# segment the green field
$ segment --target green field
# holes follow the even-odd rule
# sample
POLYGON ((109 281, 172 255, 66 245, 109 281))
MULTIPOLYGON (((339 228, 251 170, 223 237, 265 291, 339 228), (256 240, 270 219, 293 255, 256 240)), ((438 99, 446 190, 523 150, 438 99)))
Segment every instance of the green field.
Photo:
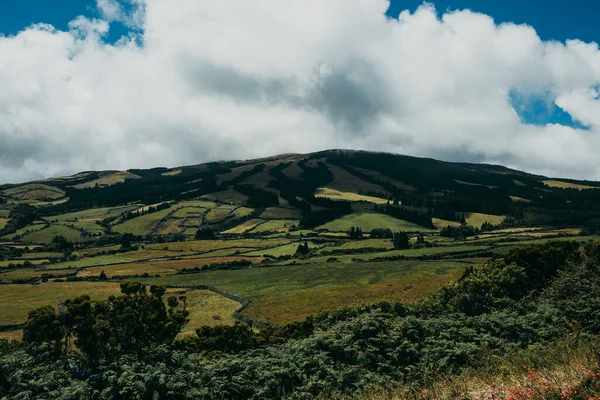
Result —
POLYGON ((168 216, 173 210, 169 209, 165 209, 159 211, 131 219, 113 227, 113 231, 120 233, 131 233, 137 235, 145 235, 150 233, 162 219, 168 216))
POLYGON ((397 261, 347 264, 331 263, 320 263, 297 266, 287 266, 229 271, 217 271, 188 275, 175 275, 145 280, 168 285, 196 285, 209 284, 241 295, 253 301, 245 313, 263 319, 268 319, 276 323, 295 321, 324 310, 334 310, 340 307, 385 299, 404 301, 413 301, 432 292, 444 283, 457 278, 462 272, 466 264, 447 261, 397 261))
POLYGON ((260 219, 251 219, 249 220, 244 222, 239 225, 238 225, 223 232, 221 233, 226 235, 233 234, 242 234, 253 229, 254 228, 258 225, 262 224, 267 221, 260 219))
POLYGON ((395 232, 401 231, 412 232, 429 232, 433 230, 409 222, 397 219, 387 215, 374 213, 358 213, 348 215, 317 227, 316 230, 326 230, 340 232, 346 232, 350 231, 351 227, 360 227, 365 233, 377 228, 385 229, 389 229, 395 232))
POLYGON ((103 255, 95 257, 87 258, 83 258, 79 260, 74 261, 70 261, 48 265, 46 268, 48 270, 67 269, 100 265, 105 265, 123 263, 133 261, 127 258, 120 255, 103 255))
POLYGON ((176 273, 176 270, 169 268, 154 265, 151 263, 128 263, 126 264, 117 264, 94 267, 89 267, 79 271, 76 276, 82 277, 99 276, 103 270, 109 279, 114 276, 142 275, 142 274, 147 273, 153 275, 157 274, 164 275, 172 274, 176 273))
POLYGON ((293 227, 298 227, 298 220, 269 220, 257 226, 253 229, 248 232, 253 233, 276 232, 285 232, 289 231, 293 227))
POLYGON ((99 221, 109 217, 121 215, 126 212, 133 211, 139 207, 136 205, 128 205, 128 206, 93 208, 81 211, 50 216, 45 219, 51 221, 62 222, 85 221, 99 221))
POLYGON ((4 236, 4 238, 12 240, 16 237, 20 237, 29 233, 33 232, 38 231, 45 228, 46 224, 38 221, 38 222, 29 225, 16 231, 15 233, 4 236))
POLYGON ((230 215, 234 207, 232 206, 219 206, 219 207, 211 209, 207 214, 205 218, 207 222, 212 222, 220 220, 225 218, 229 215, 230 215))
POLYGON ((81 242, 84 240, 81 235, 81 232, 75 229, 62 225, 51 225, 50 227, 46 228, 24 235, 21 239, 21 241, 34 243, 49 244, 55 236, 62 236, 70 241, 75 242, 81 242))
POLYGON ((277 207, 271 207, 266 209, 261 213, 260 217, 266 219, 298 219, 302 216, 300 211, 296 209, 291 208, 277 207))

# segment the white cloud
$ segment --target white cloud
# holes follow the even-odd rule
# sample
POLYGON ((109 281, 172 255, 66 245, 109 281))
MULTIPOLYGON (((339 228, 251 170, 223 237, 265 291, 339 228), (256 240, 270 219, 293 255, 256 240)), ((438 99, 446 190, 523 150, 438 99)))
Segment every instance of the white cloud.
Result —
POLYGON ((75 19, 66 33, 45 25, 35 25, 14 36, 0 39, 0 181, 16 181, 86 170, 179 165, 219 159, 235 159, 340 147, 379 150, 454 160, 495 162, 550 175, 600 179, 600 169, 595 151, 600 146, 597 88, 600 83, 600 52, 597 45, 577 41, 543 42, 532 27, 512 24, 496 25, 490 17, 465 10, 440 15, 428 4, 413 12, 404 11, 397 20, 384 17, 388 4, 386 0, 254 0, 126 0, 97 0, 103 20, 75 19), (524 98, 542 98, 554 103, 590 129, 580 130, 553 124, 534 126, 522 122, 510 101, 512 93, 524 98), (114 45, 103 42, 111 22, 119 21, 135 28, 140 36, 126 37, 114 45))

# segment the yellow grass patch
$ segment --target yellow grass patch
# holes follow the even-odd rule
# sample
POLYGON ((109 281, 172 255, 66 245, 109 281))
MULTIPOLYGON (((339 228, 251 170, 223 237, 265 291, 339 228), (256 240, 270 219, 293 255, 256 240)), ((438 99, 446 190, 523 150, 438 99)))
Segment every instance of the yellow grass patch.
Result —
POLYGON ((531 203, 532 201, 527 199, 515 196, 509 196, 512 201, 516 203, 522 202, 520 203, 531 203))
POLYGON ((18 200, 35 200, 58 199, 64 196, 65 192, 58 188, 52 186, 40 184, 27 184, 2 191, 4 194, 18 200))
POLYGON ((119 283, 109 282, 50 282, 45 284, 35 285, 18 285, 14 284, 2 285, 2 290, 0 290, 0 325, 24 323, 26 321, 29 311, 47 305, 51 305, 55 308, 63 300, 76 297, 83 295, 90 295, 91 298, 97 300, 105 299, 112 295, 120 295, 120 290, 119 283))
POLYGON ((205 217, 206 221, 211 222, 220 220, 225 218, 230 214, 234 207, 232 206, 220 206, 218 207, 210 210, 205 217))
POLYGON ((83 189, 95 187, 97 185, 100 187, 111 186, 119 183, 123 183, 127 179, 141 179, 141 177, 135 174, 131 173, 127 171, 108 171, 106 172, 102 172, 99 174, 99 178, 91 181, 79 184, 72 186, 76 189, 83 189))
POLYGON ((327 187, 318 188, 315 194, 315 197, 326 198, 333 200, 352 201, 362 201, 377 204, 387 204, 389 200, 385 199, 371 196, 362 195, 350 192, 344 192, 340 191, 327 187))
POLYGON ((181 289, 169 289, 165 297, 185 295, 187 299, 187 309, 190 313, 189 317, 189 321, 180 334, 180 338, 190 335, 194 335, 196 329, 202 326, 232 325, 236 322, 232 316, 236 309, 240 308, 241 304, 211 291, 205 290, 181 289))
POLYGON ((165 176, 175 176, 181 173, 182 171, 182 169, 175 169, 177 170, 173 170, 166 172, 165 172, 160 175, 165 176))
POLYGON ((569 182, 560 181, 556 180, 543 180, 542 183, 543 183, 547 186, 555 188, 563 188, 583 190, 588 189, 600 189, 600 187, 589 186, 587 185, 577 184, 569 182))
POLYGON ((176 273, 175 269, 160 266, 153 263, 130 263, 126 264, 116 264, 104 266, 91 267, 81 270, 77 273, 77 276, 84 277, 99 276, 103 270, 109 278, 115 276, 141 275, 145 273, 152 275, 158 274, 163 275, 167 275, 176 273))
POLYGON ((460 222, 445 220, 437 218, 432 218, 432 222, 434 226, 438 229, 441 229, 448 226, 455 227, 461 226, 460 222))
POLYGON ((455 182, 464 185, 473 186, 486 187, 491 189, 496 188, 498 186, 480 184, 463 181, 457 180, 455 178, 455 182))
POLYGON ((467 224, 474 227, 478 227, 478 228, 482 226, 485 221, 494 225, 498 225, 504 221, 506 217, 502 216, 488 214, 478 213, 465 213, 465 219, 467 224))

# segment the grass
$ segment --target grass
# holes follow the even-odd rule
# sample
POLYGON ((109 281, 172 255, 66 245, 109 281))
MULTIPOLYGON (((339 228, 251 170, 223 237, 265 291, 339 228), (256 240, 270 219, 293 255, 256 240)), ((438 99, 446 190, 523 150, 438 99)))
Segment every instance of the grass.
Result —
POLYGON ((137 235, 145 235, 150 233, 162 219, 169 215, 173 211, 170 209, 166 209, 134 218, 126 221, 113 227, 113 231, 120 233, 126 233, 128 232, 137 235))
POLYGON ((81 242, 84 240, 78 230, 61 225, 50 225, 52 226, 24 235, 21 239, 22 242, 27 242, 47 244, 51 243, 52 239, 56 236, 63 236, 70 241, 75 242, 81 242))
POLYGON ((74 222, 68 222, 61 224, 67 226, 72 227, 83 230, 87 232, 92 235, 96 236, 104 234, 104 231, 101 225, 98 224, 94 221, 78 221, 74 222))
MULTIPOLYGON (((20 269, 12 270, 8 271, 0 270, 0 281, 3 280, 11 281, 17 279, 27 279, 31 278, 40 277, 44 274, 52 274, 51 272, 38 268, 29 268, 25 269, 20 269)), ((73 271, 61 271, 60 274, 69 272, 73 271)))
POLYGON ((333 310, 343 306, 350 306, 380 300, 414 301, 437 290, 441 285, 457 278, 462 272, 465 264, 446 261, 398 261, 391 262, 342 264, 336 263, 320 263, 298 266, 286 266, 248 269, 232 271, 215 271, 189 275, 174 275, 162 278, 147 279, 146 281, 172 285, 197 285, 208 284, 244 296, 252 301, 245 314, 279 323, 295 321, 324 310, 333 310))
POLYGON ((109 251, 117 250, 122 246, 118 245, 112 245, 110 246, 100 247, 83 249, 79 249, 73 252, 74 255, 79 256, 87 256, 94 255, 109 251))
POLYGON ((236 309, 240 308, 240 303, 208 290, 180 289, 168 289, 166 296, 178 296, 185 295, 187 299, 187 309, 190 313, 188 323, 179 335, 184 337, 195 334, 195 329, 204 326, 227 325, 232 325, 236 322, 232 316, 236 309))
POLYGON ((49 265, 45 268, 48 270, 67 269, 100 265, 105 265, 122 263, 131 261, 131 260, 121 255, 104 255, 96 257, 86 258, 74 261, 70 261, 54 264, 49 265))
POLYGON ((246 207, 237 207, 233 212, 234 215, 238 218, 242 218, 247 216, 254 212, 254 209, 246 207))
POLYGON ((246 232, 251 230, 257 226, 265 222, 265 220, 259 219, 251 219, 249 220, 244 222, 239 225, 238 225, 223 232, 220 233, 224 234, 242 234, 246 232))
POLYGON ((176 273, 175 269, 155 265, 152 263, 128 263, 126 264, 116 264, 104 266, 86 268, 78 272, 77 276, 82 277, 99 276, 102 271, 110 278, 114 276, 141 275, 145 273, 152 275, 158 274, 163 275, 167 275, 176 273))
POLYGON ((269 220, 264 223, 260 224, 251 230, 250 233, 278 232, 287 232, 293 227, 298 225, 298 220, 269 220))
POLYGON ((0 217, 0 230, 4 228, 9 221, 9 219, 0 217))
MULTIPOLYGON (((267 249, 262 249, 249 252, 242 254, 249 256, 258 256, 267 255, 273 257, 286 256, 295 254, 299 245, 304 242, 295 242, 292 243, 267 249)), ((309 242, 309 248, 313 248, 317 246, 314 242, 309 242)))
POLYGON ((349 250, 369 248, 374 248, 384 250, 390 250, 394 248, 392 243, 390 239, 366 239, 362 240, 350 241, 337 246, 327 247, 318 252, 333 250, 349 250))
POLYGON ((351 227, 360 227, 363 232, 368 232, 376 228, 389 229, 395 232, 401 231, 414 232, 428 232, 432 229, 422 227, 418 225, 405 221, 397 219, 387 215, 374 213, 358 213, 354 214, 350 214, 320 226, 315 230, 325 230, 343 232, 349 232, 351 227))
POLYGON ((76 297, 83 295, 89 295, 93 299, 104 299, 112 295, 117 295, 120 293, 119 284, 112 282, 63 282, 61 283, 53 282, 37 285, 18 285, 12 284, 2 285, 2 290, 0 290, 0 325, 24 323, 27 318, 28 312, 39 307, 47 305, 51 305, 55 308, 63 300, 76 297))
POLYGON ((155 232, 157 234, 177 234, 185 232, 185 227, 180 227, 181 219, 168 218, 161 223, 158 227, 155 232))
POLYGON ((467 224, 474 227, 480 228, 484 222, 487 222, 496 225, 501 224, 505 220, 506 216, 501 216, 488 214, 478 213, 465 213, 465 219, 467 224))
POLYGON ((168 250, 181 251, 195 251, 199 252, 238 247, 253 248, 261 248, 270 247, 290 243, 290 239, 280 238, 276 238, 274 239, 246 239, 224 240, 204 240, 166 243, 159 243, 146 246, 146 249, 162 249, 166 247, 168 250))
POLYGON ((97 179, 79 184, 72 186, 76 189, 82 189, 95 187, 97 185, 101 187, 106 186, 111 186, 123 182, 127 179, 141 179, 141 177, 127 171, 117 171, 115 172, 104 172, 100 173, 100 177, 97 179))
POLYGON ((28 184, 24 185, 2 191, 6 195, 19 200, 34 200, 57 199, 63 197, 66 193, 62 190, 52 186, 40 184, 28 184))
POLYGON ((260 263, 263 259, 262 257, 232 256, 223 256, 219 257, 188 258, 174 260, 156 260, 151 262, 152 265, 173 269, 184 269, 182 268, 192 269, 196 267, 202 268, 201 267, 213 264, 227 263, 240 260, 248 260, 254 263, 260 263))
POLYGON ((106 218, 116 216, 137 209, 138 205, 132 205, 128 206, 113 207, 93 208, 81 211, 50 216, 45 219, 61 223, 65 222, 84 221, 100 221, 106 218))
POLYGON ((360 201, 372 203, 377 204, 387 204, 388 200, 382 198, 364 195, 357 194, 352 192, 345 192, 336 190, 331 188, 324 187, 322 188, 318 188, 315 194, 315 197, 326 198, 333 200, 344 201, 348 201, 355 202, 360 201))
POLYGON ((302 217, 302 215, 300 211, 296 209, 292 208, 274 207, 269 207, 261 213, 260 217, 266 219, 298 219, 302 217))
POLYGON ((15 233, 4 236, 4 238, 13 240, 16 237, 20 237, 29 233, 33 232, 38 231, 45 228, 47 224, 43 223, 37 222, 35 223, 27 226, 16 231, 15 233))
POLYGON ((542 183, 543 183, 547 186, 554 188, 579 189, 577 190, 594 189, 600 189, 600 187, 571 183, 572 182, 567 182, 555 180, 543 180, 542 183))
POLYGON ((229 215, 234 207, 232 206, 220 206, 218 207, 210 210, 206 216, 205 218, 207 222, 212 222, 217 221, 223 219, 229 215))
POLYGON ((459 222, 446 220, 437 218, 432 218, 432 222, 434 226, 438 229, 441 229, 448 226, 457 227, 462 225, 459 222))
POLYGON ((177 218, 192 217, 198 217, 203 214, 206 210, 206 208, 194 207, 185 207, 177 209, 173 214, 173 217, 177 218))
POLYGON ((210 200, 225 202, 232 204, 244 204, 249 200, 248 196, 242 194, 230 188, 230 189, 205 195, 201 198, 204 198, 210 200))
POLYGON ((7 209, 0 208, 0 218, 5 218, 9 217, 10 213, 11 210, 7 209))
MULTIPOLYGON (((10 266, 11 264, 16 265, 22 265, 24 264, 26 260, 18 259, 14 259, 10 260, 6 260, 0 261, 0 268, 5 268, 10 266)), ((33 265, 40 265, 49 262, 49 260, 47 259, 37 259, 35 260, 27 260, 33 265)))

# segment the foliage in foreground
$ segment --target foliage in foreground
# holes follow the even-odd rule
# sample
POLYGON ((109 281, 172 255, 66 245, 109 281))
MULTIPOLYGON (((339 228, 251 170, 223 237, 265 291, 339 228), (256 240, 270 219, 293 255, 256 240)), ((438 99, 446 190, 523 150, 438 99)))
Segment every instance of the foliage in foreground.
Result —
MULTIPOLYGON (((185 319, 185 311, 176 299, 166 307, 162 299, 162 289, 156 287, 148 294, 145 287, 135 284, 126 287, 124 295, 106 302, 92 304, 85 298, 64 303, 67 310, 85 308, 84 312, 65 312, 74 322, 46 309, 36 310, 30 317, 25 337, 28 344, 2 344, 0 350, 0 394, 9 398, 120 399, 255 399, 276 398, 307 399, 362 394, 375 387, 393 388, 410 387, 415 394, 443 375, 454 376, 466 370, 482 370, 497 360, 570 337, 576 324, 580 341, 593 339, 600 326, 600 245, 589 244, 582 255, 575 244, 568 242, 551 242, 544 245, 520 248, 479 268, 470 269, 457 281, 430 298, 412 307, 387 302, 322 314, 301 323, 256 332, 244 326, 199 329, 197 338, 173 343, 174 335, 185 319), (74 337, 78 352, 68 350, 69 337, 74 337), (86 329, 92 329, 93 335, 87 336, 86 329)), ((586 394, 593 395, 596 382, 590 381, 586 394)))

